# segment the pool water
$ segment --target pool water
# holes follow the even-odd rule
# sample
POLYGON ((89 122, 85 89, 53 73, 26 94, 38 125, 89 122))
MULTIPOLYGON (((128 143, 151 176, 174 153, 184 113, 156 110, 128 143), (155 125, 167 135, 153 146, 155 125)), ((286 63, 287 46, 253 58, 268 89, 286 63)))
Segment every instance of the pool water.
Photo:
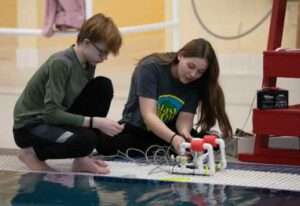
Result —
POLYGON ((133 205, 147 205, 151 206, 166 205, 240 205, 282 205, 287 206, 291 205, 300 206, 300 192, 235 186, 194 183, 174 182, 134 179, 105 177, 84 175, 80 175, 56 173, 27 173, 7 171, 0 171, 0 205, 3 206, 11 205, 15 206, 24 205, 38 206, 43 205, 55 206, 59 205, 78 205, 83 206, 106 205, 110 206, 133 205))

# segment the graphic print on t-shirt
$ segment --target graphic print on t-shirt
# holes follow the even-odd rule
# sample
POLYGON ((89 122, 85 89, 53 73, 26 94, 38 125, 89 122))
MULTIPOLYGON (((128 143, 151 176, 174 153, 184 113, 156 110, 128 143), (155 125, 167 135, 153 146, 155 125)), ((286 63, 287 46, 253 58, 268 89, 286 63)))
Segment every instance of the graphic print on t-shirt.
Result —
POLYGON ((183 106, 184 105, 184 101, 181 99, 175 96, 171 95, 161 95, 160 97, 159 95, 157 106, 157 113, 160 119, 164 122, 168 122, 174 119, 177 114, 183 106))

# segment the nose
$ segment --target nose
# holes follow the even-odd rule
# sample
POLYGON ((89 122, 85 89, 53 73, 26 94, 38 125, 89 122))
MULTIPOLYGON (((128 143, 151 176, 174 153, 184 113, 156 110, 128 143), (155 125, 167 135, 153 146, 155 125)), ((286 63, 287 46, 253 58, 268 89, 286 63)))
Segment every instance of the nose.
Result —
POLYGON ((194 79, 197 78, 197 71, 191 71, 190 76, 190 77, 194 79))
POLYGON ((99 57, 99 62, 103 62, 103 61, 107 60, 108 55, 107 57, 107 55, 102 55, 100 56, 99 57))

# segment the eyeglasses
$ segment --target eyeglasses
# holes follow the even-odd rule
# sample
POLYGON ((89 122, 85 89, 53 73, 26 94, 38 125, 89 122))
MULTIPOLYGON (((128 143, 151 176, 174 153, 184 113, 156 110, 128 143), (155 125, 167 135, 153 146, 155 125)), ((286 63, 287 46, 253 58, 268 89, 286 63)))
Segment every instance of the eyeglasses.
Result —
POLYGON ((102 49, 98 47, 92 42, 90 40, 90 42, 97 51, 99 56, 104 57, 102 56, 106 56, 110 53, 108 52, 110 51, 102 49))

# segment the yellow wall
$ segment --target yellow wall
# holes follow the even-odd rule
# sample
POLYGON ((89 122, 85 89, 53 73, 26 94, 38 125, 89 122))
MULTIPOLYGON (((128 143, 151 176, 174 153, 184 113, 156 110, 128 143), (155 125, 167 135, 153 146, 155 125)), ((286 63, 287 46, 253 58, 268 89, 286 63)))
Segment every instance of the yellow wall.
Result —
POLYGON ((144 24, 152 23, 164 20, 164 1, 160 0, 125 0, 127 1, 121 0, 103 0, 101 1, 94 1, 94 13, 100 12, 112 17, 119 26, 126 26, 144 24))
POLYGON ((0 26, 3 27, 15 27, 17 23, 16 22, 16 0, 10 0, 8 1, 1 1, 0 13, 1 15, 0 22, 0 26))
MULTIPOLYGON (((1 44, 0 51, 0 56, 1 64, 4 65, 8 65, 13 67, 15 64, 15 48, 17 44, 17 42, 16 37, 5 36, 0 38, 0 46, 1 44)), ((16 0, 11 0, 7 1, 1 1, 0 14, 0 27, 16 27, 17 23, 17 18, 16 14, 17 6, 16 0)), ((0 69, 2 70, 5 68, 1 66, 0 65, 0 69)))
MULTIPOLYGON (((1 16, 0 21, 0 27, 16 27, 17 23, 16 10, 17 9, 16 0, 12 0, 8 1, 2 1, 1 3, 0 12, 1 16)), ((6 37, 4 38, 0 38, 0 43, 2 48, 7 47, 5 48, 15 46, 16 40, 15 42, 15 38, 10 38, 6 37)))
MULTIPOLYGON (((1 62, 0 69, 0 85, 24 85, 27 80, 40 64, 46 60, 52 53, 70 46, 76 41, 76 36, 54 36, 50 38, 31 36, 0 36, 0 58, 1 62), (25 72, 19 72, 20 68, 26 68, 25 72)), ((164 0, 93 0, 93 13, 101 12, 113 18, 116 23, 119 27, 138 25, 149 23, 153 23, 161 21, 165 18, 164 0)), ((44 20, 45 8, 45 0, 3 0, 0 9, 0 27, 18 28, 30 28, 35 29, 42 28, 44 20)), ((124 35, 124 42, 116 62, 122 65, 129 61, 133 62, 137 59, 150 52, 163 50, 165 46, 165 32, 163 30, 157 31, 124 35)))
MULTIPOLYGON (((101 12, 108 16, 112 17, 116 24, 120 27, 138 25, 158 22, 163 21, 165 17, 164 12, 164 1, 160 0, 119 0, 93 0, 93 14, 101 12)), ((147 32, 140 34, 132 34, 124 36, 124 45, 131 45, 131 42, 142 47, 146 47, 147 44, 143 43, 142 39, 156 39, 156 43, 158 40, 160 45, 164 46, 164 31, 156 31, 154 32, 147 32)), ((75 37, 61 37, 45 38, 41 37, 43 38, 39 38, 39 47, 43 48, 51 46, 52 47, 61 47, 62 45, 67 46, 75 42, 74 41, 75 37)), ((38 1, 39 20, 39 24, 40 28, 43 24, 44 14, 44 1, 38 1)))
MULTIPOLYGON (((195 1, 197 5, 199 13, 211 30, 222 35, 235 35, 241 33, 255 24, 271 7, 272 0, 253 0, 255 3, 242 0, 204 0, 202 1, 195 1), (222 23, 217 19, 222 15, 222 23), (254 11, 256 15, 253 15, 254 11)), ((119 27, 157 22, 165 18, 164 7, 165 1, 161 0, 93 0, 94 13, 101 12, 112 17, 119 27)), ((266 47, 267 36, 269 24, 269 18, 265 23, 249 36, 236 41, 227 41, 219 40, 207 34, 196 21, 191 8, 190 1, 180 1, 181 15, 181 33, 182 39, 180 45, 193 38, 198 36, 202 36, 214 41, 221 52, 239 52, 243 51, 248 52, 258 52, 266 47)), ((44 5, 45 1, 37 0, 30 1, 24 0, 3 0, 0 9, 0 27, 16 27, 18 24, 18 2, 36 2, 33 6, 38 5, 36 10, 38 19, 32 20, 37 23, 36 28, 42 27, 44 16, 44 5)), ((291 47, 295 46, 296 39, 297 19, 297 9, 295 5, 298 1, 291 1, 287 7, 286 27, 284 39, 284 44, 291 47)), ((125 35, 124 39, 125 44, 133 43, 140 44, 142 39, 158 38, 157 44, 164 45, 164 31, 150 32, 140 34, 135 34, 125 35)), ((49 39, 42 37, 38 39, 37 45, 41 48, 60 47, 74 43, 74 37, 54 37, 49 39)), ((0 41, 2 49, 16 46, 16 37, 1 37, 0 41)))
MULTIPOLYGON (((207 27, 213 32, 222 36, 235 36, 245 32, 251 28, 256 24, 271 10, 273 1, 269 0, 253 0, 249 1, 243 0, 207 0, 197 1, 195 0, 197 12, 207 27)), ((211 41, 217 50, 222 53, 230 53, 234 54, 249 53, 259 53, 266 48, 267 44, 270 20, 270 17, 259 27, 250 34, 244 37, 233 40, 223 40, 208 34, 198 22, 193 12, 192 8, 191 1, 181 1, 181 22, 182 22, 180 30, 181 32, 182 42, 188 41, 192 38, 203 37, 211 41)), ((296 46, 297 22, 297 5, 299 1, 288 1, 285 20, 284 33, 282 44, 285 47, 290 47, 292 48, 296 46)))

